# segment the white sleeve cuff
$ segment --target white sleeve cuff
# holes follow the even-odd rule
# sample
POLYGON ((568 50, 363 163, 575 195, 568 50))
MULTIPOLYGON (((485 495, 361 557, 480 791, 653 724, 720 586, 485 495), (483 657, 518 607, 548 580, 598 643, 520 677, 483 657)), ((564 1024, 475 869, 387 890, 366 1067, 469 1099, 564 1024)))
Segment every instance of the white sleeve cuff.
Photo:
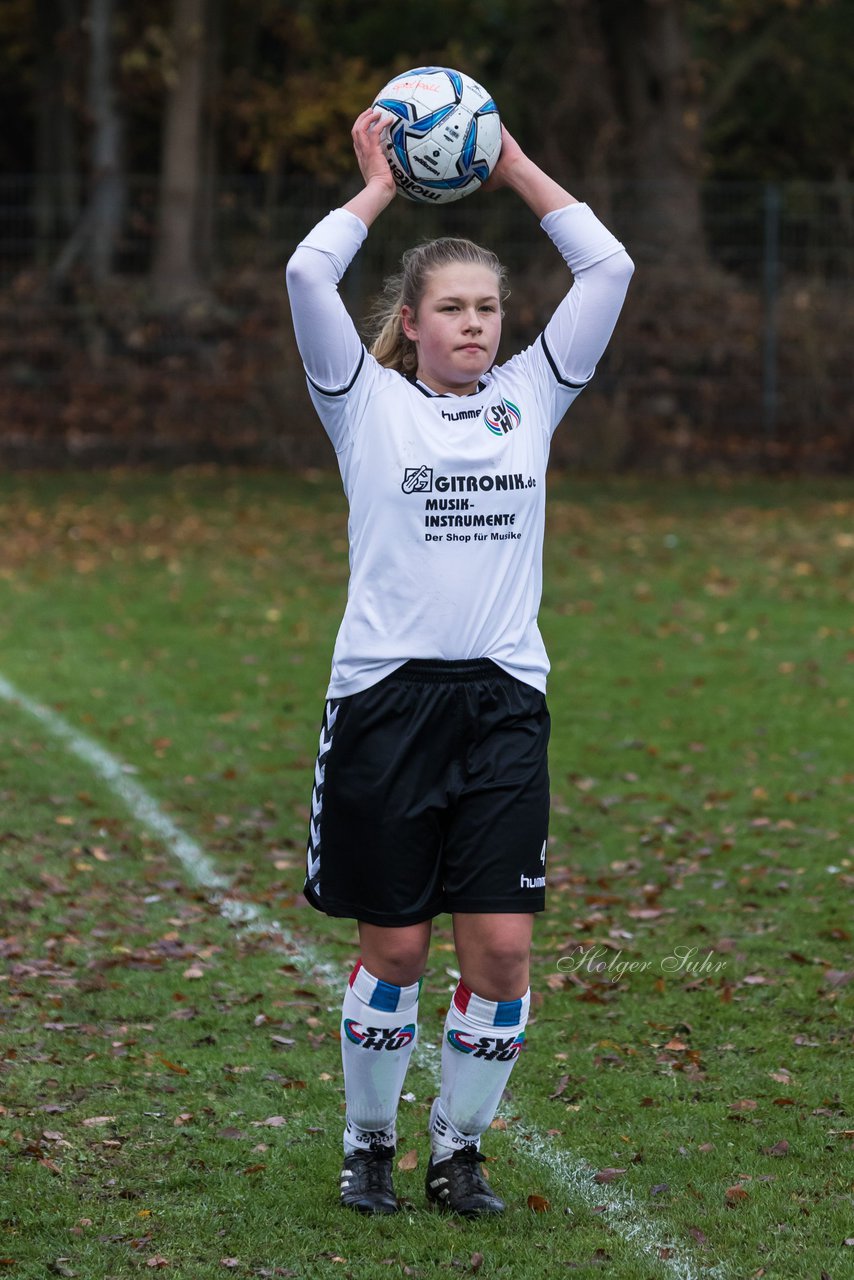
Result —
POLYGON ((301 246, 317 250, 334 259, 339 264, 341 276, 362 245, 367 235, 367 226, 361 219, 347 210, 340 208, 331 212, 318 223, 301 242, 301 246))
POLYGON ((541 221, 541 227, 549 236, 564 258, 571 271, 575 274, 623 250, 623 245, 600 221, 586 203, 576 203, 548 213, 541 221))

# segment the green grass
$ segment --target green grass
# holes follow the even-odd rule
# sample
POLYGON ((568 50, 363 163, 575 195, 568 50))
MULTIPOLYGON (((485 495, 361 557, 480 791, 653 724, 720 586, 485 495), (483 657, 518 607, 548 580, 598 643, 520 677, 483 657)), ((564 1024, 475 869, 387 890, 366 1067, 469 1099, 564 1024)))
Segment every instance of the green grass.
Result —
MULTIPOLYGON (((425 1125, 436 1083, 428 1051, 410 1071, 400 1119, 400 1151, 419 1150, 419 1167, 395 1176, 408 1210, 391 1221, 364 1221, 336 1206, 343 1093, 337 1038, 339 988, 356 956, 353 925, 317 917, 299 898, 308 795, 329 659, 346 589, 346 516, 336 479, 199 470, 172 474, 30 475, 0 478, 0 673, 134 769, 132 776, 232 881, 233 892, 288 931, 285 937, 232 928, 153 834, 140 828, 111 789, 22 708, 0 703, 0 1274, 127 1277, 159 1271, 183 1280, 225 1276, 549 1276, 575 1270, 633 1280, 683 1276, 841 1279, 854 1273, 850 1102, 854 737, 854 500, 841 482, 697 484, 552 481, 542 628, 552 657, 553 793, 549 909, 537 926, 529 1049, 512 1077, 500 1124, 485 1140, 491 1177, 510 1205, 503 1221, 476 1225, 438 1218, 424 1207, 425 1125), (601 1186, 591 1176, 603 1168, 625 1170, 601 1186)), ((421 1036, 434 1043, 455 978, 448 920, 438 920, 421 1009, 421 1036)))

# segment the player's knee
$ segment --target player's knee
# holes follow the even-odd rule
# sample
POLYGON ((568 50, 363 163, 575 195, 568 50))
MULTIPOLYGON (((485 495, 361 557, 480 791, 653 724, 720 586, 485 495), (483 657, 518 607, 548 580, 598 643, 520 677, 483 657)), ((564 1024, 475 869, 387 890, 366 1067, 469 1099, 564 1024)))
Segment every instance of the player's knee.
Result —
POLYGON ((427 960, 428 946, 417 938, 381 937, 369 940, 362 938, 362 962, 373 976, 393 985, 406 986, 415 983, 423 976, 427 960))
POLYGON ((475 955, 471 956, 462 973, 463 980, 473 991, 487 999, 504 999, 515 998, 527 988, 529 979, 529 943, 525 940, 496 937, 486 941, 475 955))

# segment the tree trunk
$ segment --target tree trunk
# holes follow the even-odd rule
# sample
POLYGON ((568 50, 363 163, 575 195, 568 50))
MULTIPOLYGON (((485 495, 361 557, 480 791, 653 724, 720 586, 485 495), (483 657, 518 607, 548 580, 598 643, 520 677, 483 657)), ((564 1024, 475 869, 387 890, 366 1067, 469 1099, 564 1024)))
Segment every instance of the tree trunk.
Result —
POLYGON ((155 302, 162 307, 176 307, 205 294, 196 248, 200 199, 203 188, 201 141, 207 25, 206 0, 174 0, 172 37, 175 60, 165 110, 161 156, 161 178, 152 282, 155 302))
POLYGON ((71 75, 68 59, 61 56, 58 43, 64 36, 67 40, 79 27, 79 11, 76 0, 37 0, 33 11, 34 25, 34 42, 37 53, 35 75, 35 212, 36 258, 44 266, 54 257, 56 238, 68 235, 78 220, 80 209, 80 166, 76 124, 67 83, 71 75))
POLYGON ((91 0, 89 12, 90 42, 89 83, 89 105, 92 127, 91 149, 92 215, 87 245, 87 257, 94 281, 101 284, 111 273, 114 255, 122 225, 126 200, 126 184, 122 161, 122 120, 116 108, 112 70, 112 46, 113 0, 91 0))
POLYGON ((201 158, 202 188, 198 211, 197 232, 197 266, 204 279, 208 279, 213 266, 216 219, 218 165, 218 136, 216 103, 220 100, 222 85, 223 21, 223 0, 208 0, 204 79, 204 110, 202 120, 201 158))
POLYGON ((630 184, 635 210, 632 231, 633 249, 649 257, 665 256, 673 264, 696 262, 705 257, 699 191, 701 168, 699 90, 686 27, 684 0, 607 0, 598 6, 605 44, 609 48, 616 99, 620 105, 623 137, 620 152, 621 171, 630 184))

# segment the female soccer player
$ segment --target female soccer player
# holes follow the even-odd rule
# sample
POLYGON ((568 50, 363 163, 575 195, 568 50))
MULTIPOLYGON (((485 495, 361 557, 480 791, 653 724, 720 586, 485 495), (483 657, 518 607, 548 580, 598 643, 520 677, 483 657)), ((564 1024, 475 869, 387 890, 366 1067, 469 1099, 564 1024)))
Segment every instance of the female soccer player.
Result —
POLYGON ((349 504, 350 581, 345 614, 337 637, 315 771, 305 892, 318 911, 357 920, 361 953, 343 997, 341 1036, 346 1102, 341 1201, 362 1213, 393 1213, 399 1206, 391 1183, 398 1101, 417 1033, 418 1000, 434 916, 451 912, 460 974, 443 1030, 441 1090, 431 1109, 427 1199, 466 1216, 500 1213, 505 1207, 478 1169, 481 1133, 489 1126, 525 1037, 529 1005, 529 958, 534 914, 544 909, 549 798, 545 691, 548 661, 538 628, 547 459, 551 435, 592 374, 617 321, 633 267, 625 250, 592 213, 533 163, 507 131, 489 189, 507 185, 531 208, 575 277, 571 288, 531 347, 494 367, 501 331, 505 273, 493 254, 464 239, 440 239, 407 251, 401 276, 387 285, 385 322, 368 353, 338 295, 337 284, 396 190, 381 144, 384 113, 368 109, 357 118, 351 135, 365 187, 319 223, 295 250, 287 274, 294 327, 314 406, 334 446, 349 504))

